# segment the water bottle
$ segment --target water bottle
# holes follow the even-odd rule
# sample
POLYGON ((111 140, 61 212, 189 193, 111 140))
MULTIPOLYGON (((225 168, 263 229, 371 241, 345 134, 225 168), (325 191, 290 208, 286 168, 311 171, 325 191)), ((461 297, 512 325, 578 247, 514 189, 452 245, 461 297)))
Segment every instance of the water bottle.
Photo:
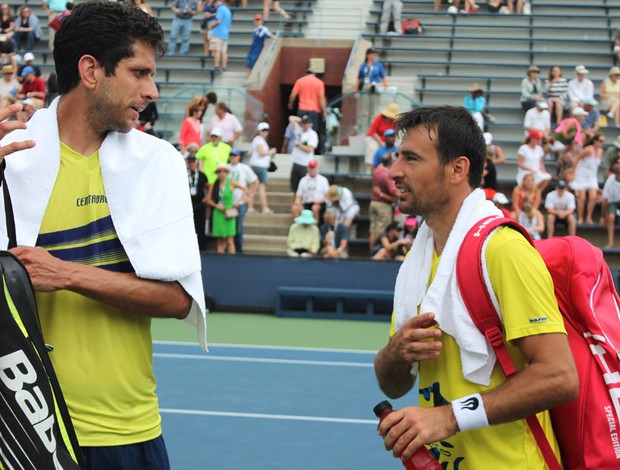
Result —
MULTIPOLYGON (((423 445, 407 460, 402 462, 406 470, 442 470, 442 466, 423 445)), ((393 411, 392 406, 389 401, 382 401, 374 407, 373 412, 379 419, 379 423, 393 411)))

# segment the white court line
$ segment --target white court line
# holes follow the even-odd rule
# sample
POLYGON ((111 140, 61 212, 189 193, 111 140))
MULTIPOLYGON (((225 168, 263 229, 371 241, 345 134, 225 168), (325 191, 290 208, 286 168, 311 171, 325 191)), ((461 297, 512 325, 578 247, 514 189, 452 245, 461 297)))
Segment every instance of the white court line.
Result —
POLYGON ((167 353, 154 353, 153 356, 156 357, 176 359, 188 359, 214 361, 248 362, 255 363, 271 363, 284 364, 307 365, 332 366, 345 367, 364 367, 368 368, 373 367, 373 363, 360 363, 350 362, 328 361, 298 360, 283 359, 263 358, 233 357, 229 357, 206 355, 169 354, 167 353))
POLYGON ((194 415, 207 416, 217 416, 262 419, 278 420, 297 421, 308 421, 317 422, 336 423, 359 424, 370 424, 377 425, 377 420, 354 419, 346 418, 317 417, 311 416, 287 415, 270 414, 250 413, 221 412, 197 410, 171 409, 160 409, 160 413, 194 415))
MULTIPOLYGON (((252 349, 281 350, 308 351, 347 353, 376 355, 378 351, 368 350, 345 349, 323 348, 299 347, 260 345, 230 344, 215 343, 209 343, 209 346, 213 346, 227 348, 252 349)), ((198 346, 198 343, 192 342, 157 341, 153 341, 153 344, 186 346, 198 346)))

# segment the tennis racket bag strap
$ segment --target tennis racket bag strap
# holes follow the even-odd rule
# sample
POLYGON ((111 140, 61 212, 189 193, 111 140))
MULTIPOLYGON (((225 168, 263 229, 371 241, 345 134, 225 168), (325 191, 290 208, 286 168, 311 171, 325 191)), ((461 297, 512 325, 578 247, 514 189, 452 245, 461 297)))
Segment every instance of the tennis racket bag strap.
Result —
MULTIPOLYGON (((484 243, 493 230, 502 226, 509 226, 520 232, 532 243, 532 239, 526 229, 511 219, 495 216, 491 216, 480 221, 466 234, 458 254, 456 266, 457 283, 466 307, 474 323, 494 349, 499 363, 504 373, 508 379, 516 373, 516 367, 508 352, 503 336, 503 327, 485 284, 482 265, 483 247, 484 243)), ((562 468, 536 416, 530 416, 526 421, 537 443, 550 470, 561 470, 562 468)))
MULTIPOLYGON (((49 470, 74 470, 83 467, 81 453, 63 396, 43 339, 32 285, 25 267, 9 251, 0 251, 0 469, 49 470)), ((4 160, 0 166, 0 183, 3 187, 5 210, 10 245, 15 246, 15 228, 6 183, 4 179, 4 160)))

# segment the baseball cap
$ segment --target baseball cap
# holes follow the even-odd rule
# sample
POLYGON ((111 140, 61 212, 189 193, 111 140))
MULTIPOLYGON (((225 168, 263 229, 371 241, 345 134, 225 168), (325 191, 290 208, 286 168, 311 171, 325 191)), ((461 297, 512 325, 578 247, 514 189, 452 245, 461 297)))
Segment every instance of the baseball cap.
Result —
POLYGON ((212 136, 216 136, 221 137, 222 133, 222 131, 219 127, 215 127, 211 130, 210 135, 212 136))
POLYGON ((376 48, 372 47, 369 47, 366 51, 366 55, 370 54, 371 53, 376 53, 378 52, 376 48))
POLYGON ((508 198, 502 193, 497 192, 492 198, 493 202, 496 202, 500 204, 508 204, 509 202, 508 198))
POLYGON ((539 132, 535 130, 531 131, 530 130, 528 137, 531 139, 542 139, 543 137, 543 135, 539 132))
POLYGON ((27 66, 22 70, 21 75, 22 77, 26 77, 29 73, 34 73, 35 71, 33 67, 31 66, 27 66))
POLYGON ((269 124, 266 122, 261 122, 257 125, 257 129, 259 132, 262 131, 269 130, 270 128, 269 124))
POLYGON ((485 143, 487 146, 492 144, 493 140, 493 136, 492 133, 488 132, 484 132, 483 135, 485 142, 485 143))
POLYGON ((598 101, 593 98, 587 98, 583 100, 583 103, 586 105, 595 106, 599 104, 598 101))
POLYGON ((542 109, 548 109, 548 103, 545 101, 537 101, 536 104, 536 106, 540 107, 542 109))
POLYGON ((310 123, 311 121, 309 116, 307 115, 303 115, 301 118, 301 123, 310 123))
POLYGON ((582 107, 576 107, 572 110, 572 114, 575 116, 587 116, 589 113, 585 111, 582 107))
POLYGON ((384 137, 393 136, 395 133, 394 129, 388 129, 386 130, 385 130, 383 135, 384 137))
POLYGON ((556 187, 564 189, 567 187, 567 184, 565 180, 559 180, 556 187))
POLYGON ((261 21, 263 20, 263 16, 260 14, 256 14, 254 18, 254 20, 261 20, 261 21))
POLYGON ((589 72, 589 70, 583 65, 579 65, 575 67, 575 72, 579 74, 588 74, 589 72))
POLYGON ((33 53, 29 52, 28 52, 24 54, 23 59, 25 61, 34 61, 35 57, 33 53))
POLYGON ((308 163, 307 167, 310 168, 317 168, 318 166, 318 161, 314 160, 312 160, 308 163))
POLYGON ((241 154, 240 150, 236 149, 237 148, 232 148, 230 151, 230 156, 240 156, 241 154))

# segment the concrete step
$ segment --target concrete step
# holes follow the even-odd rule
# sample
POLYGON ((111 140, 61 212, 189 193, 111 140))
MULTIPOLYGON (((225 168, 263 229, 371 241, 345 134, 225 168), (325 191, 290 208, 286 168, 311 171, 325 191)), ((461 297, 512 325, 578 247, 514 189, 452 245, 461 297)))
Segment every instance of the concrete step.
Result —
POLYGON ((248 254, 259 254, 282 255, 286 255, 287 236, 244 234, 244 252, 248 254))

